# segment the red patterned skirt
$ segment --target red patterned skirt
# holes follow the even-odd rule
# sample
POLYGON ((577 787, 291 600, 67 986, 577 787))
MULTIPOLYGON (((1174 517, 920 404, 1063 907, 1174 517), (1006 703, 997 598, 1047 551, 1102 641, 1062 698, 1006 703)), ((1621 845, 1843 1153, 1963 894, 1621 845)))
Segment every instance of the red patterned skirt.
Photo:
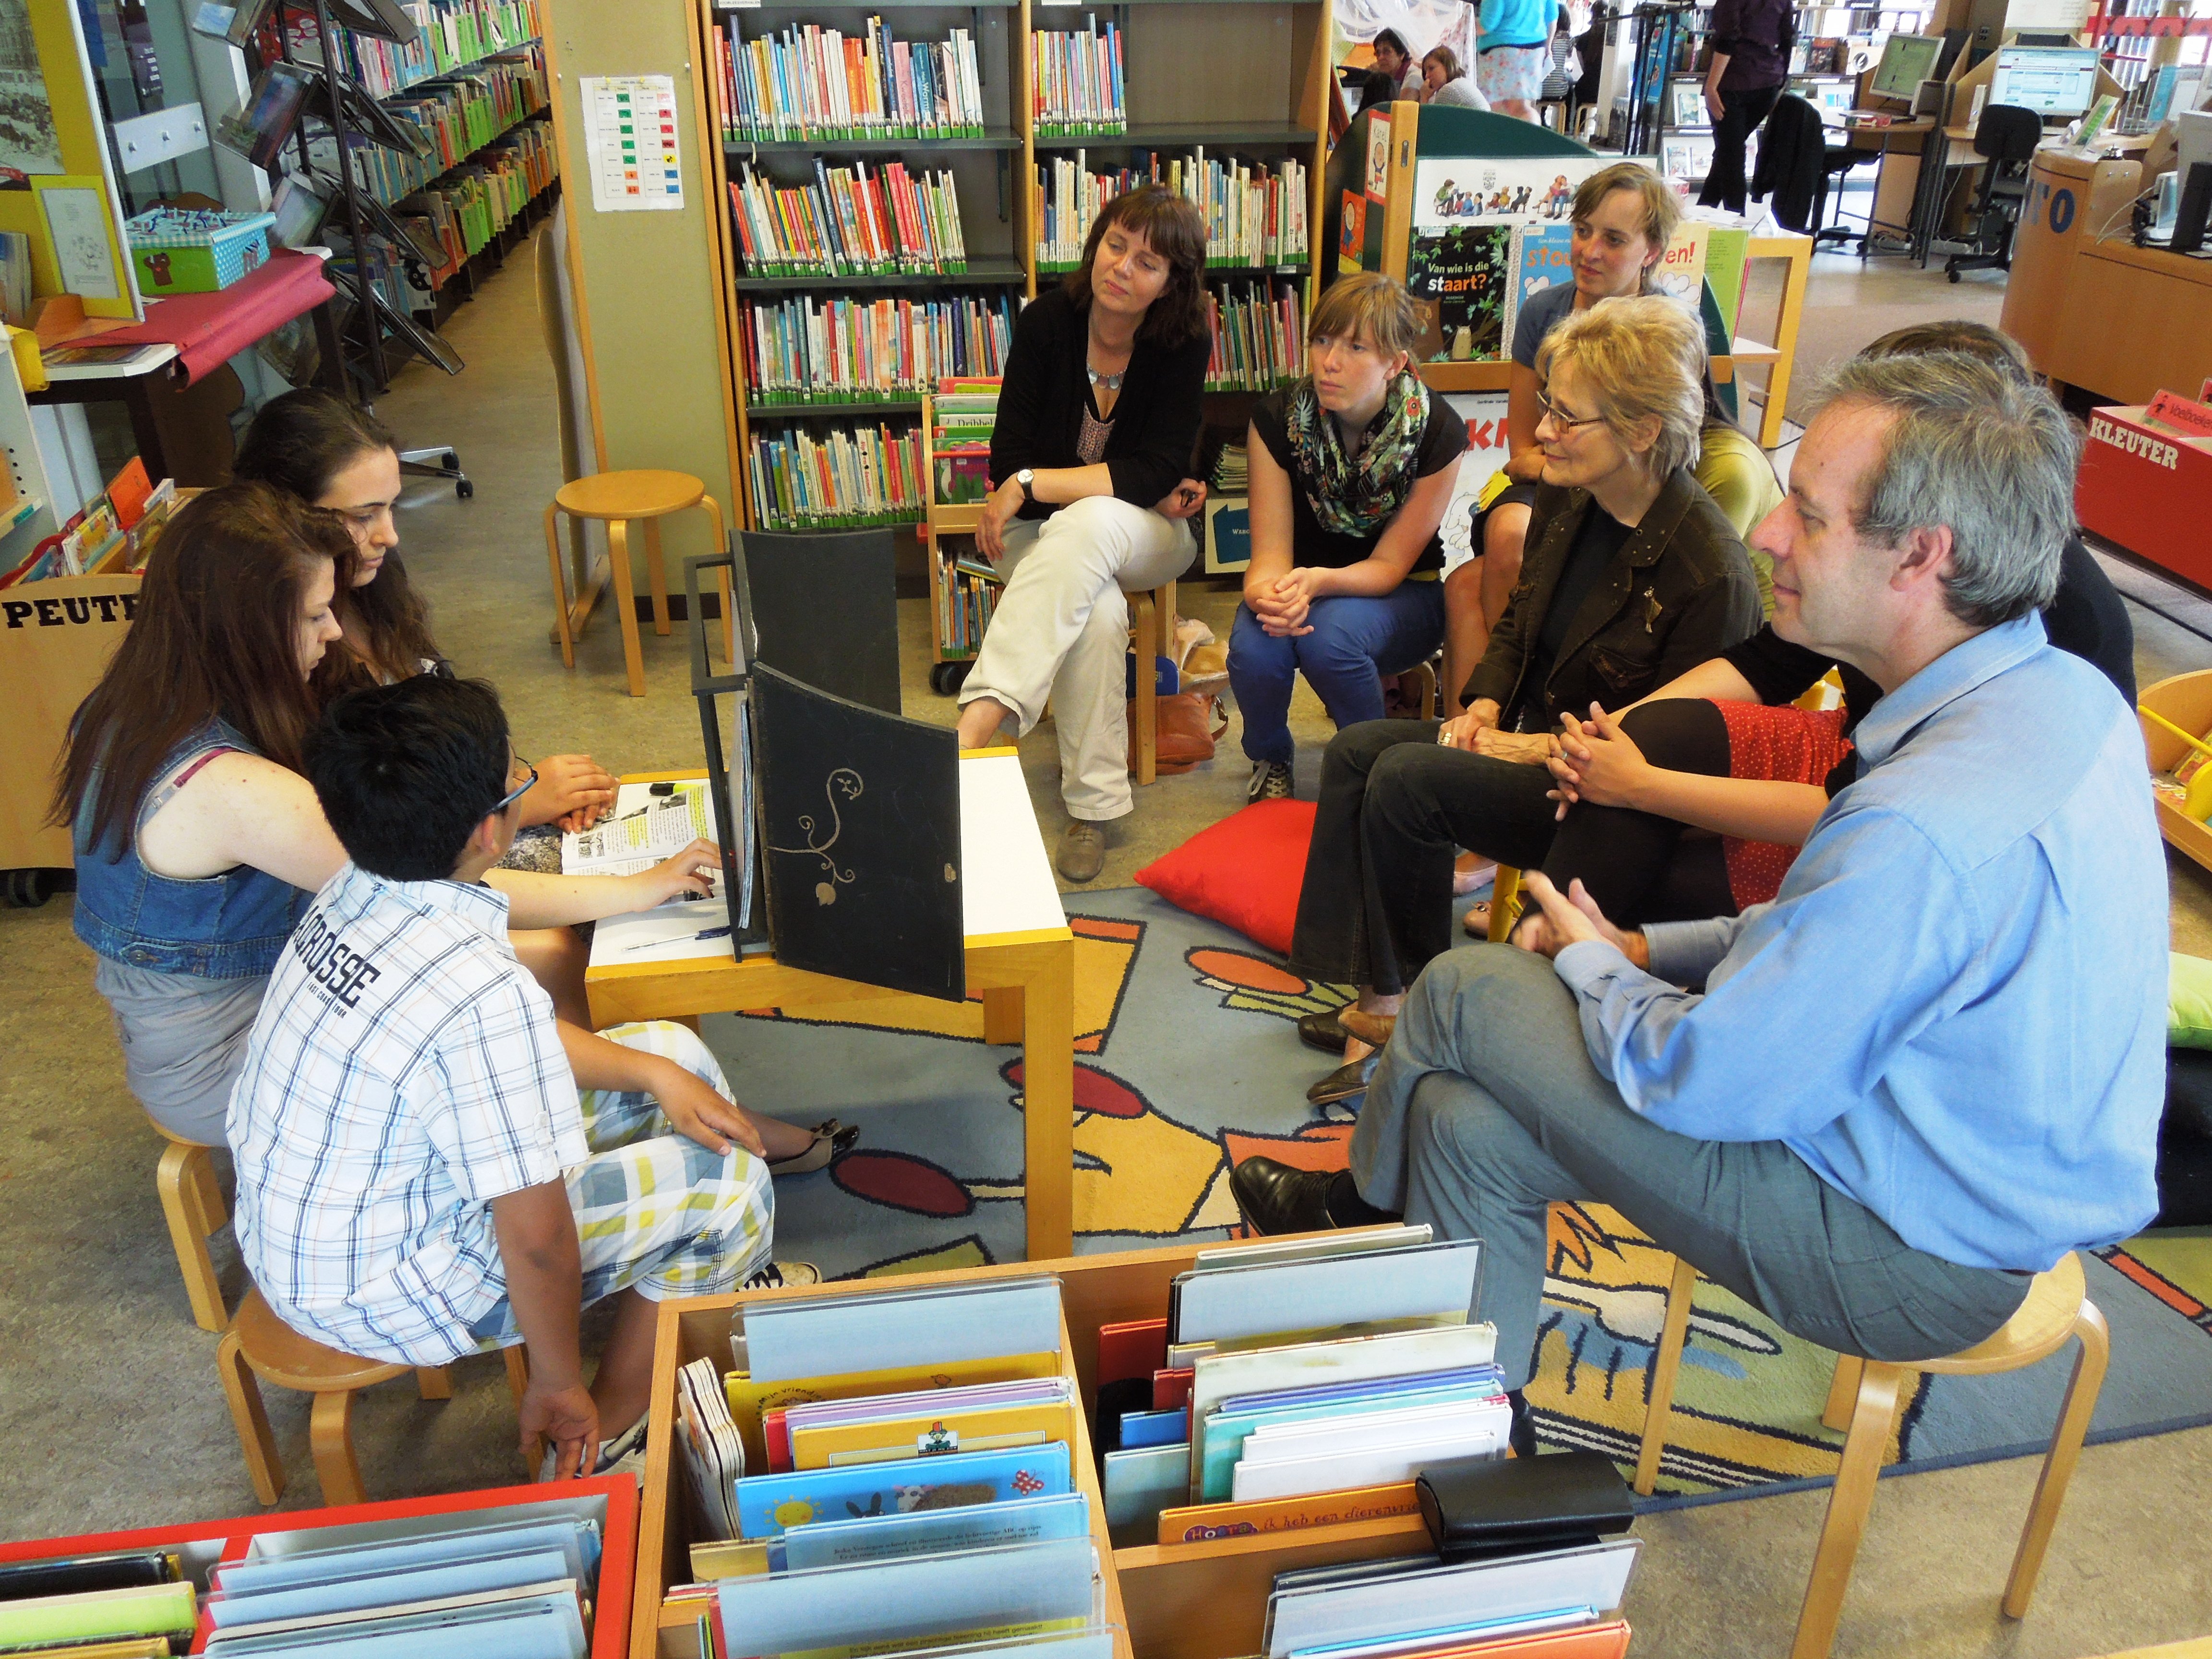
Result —
MULTIPOLYGON (((1771 707, 1755 703, 1720 702, 1730 745, 1730 777, 1821 785, 1841 758, 1853 751, 1853 744, 1843 736, 1844 710, 1808 711, 1789 706, 1771 707)), ((1800 848, 1724 836, 1723 848, 1731 893, 1739 911, 1773 900, 1800 848)))

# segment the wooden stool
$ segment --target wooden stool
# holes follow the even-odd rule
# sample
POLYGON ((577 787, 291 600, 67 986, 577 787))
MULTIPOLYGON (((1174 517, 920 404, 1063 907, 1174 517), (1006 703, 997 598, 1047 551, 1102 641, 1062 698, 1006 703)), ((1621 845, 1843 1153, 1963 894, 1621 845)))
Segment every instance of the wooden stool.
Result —
POLYGON ((155 1121, 154 1126, 169 1143, 157 1164, 156 1186, 195 1322, 204 1331, 220 1333, 229 1322, 227 1308, 206 1240, 228 1223, 228 1213, 214 1170, 210 1146, 179 1137, 155 1121))
MULTIPOLYGON (((1839 1356, 1822 1422, 1848 1431, 1791 1650, 1792 1659, 1827 1659, 1905 1373, 1911 1370, 1956 1375, 1985 1375, 2020 1369, 2048 1357, 2072 1337, 2081 1345, 2001 1605, 2008 1618, 2024 1616, 2108 1365, 2109 1338, 2105 1319, 2087 1296, 2080 1256, 2069 1254, 2049 1272, 2034 1276, 2024 1303, 2003 1328, 1984 1341, 1958 1354, 1905 1364, 1839 1356)), ((1633 1486, 1648 1496, 1656 1478, 1686 1329, 1696 1270, 1678 1257, 1668 1293, 1664 1328, 1655 1362, 1644 1433, 1633 1486)))
POLYGON ((1158 726, 1158 664, 1176 614, 1176 583, 1171 580, 1153 590, 1127 593, 1134 625, 1137 669, 1135 708, 1137 763, 1134 775, 1139 786, 1151 785, 1157 778, 1158 726))
MULTIPOLYGON (((250 1289, 218 1348, 218 1369, 255 1491, 263 1504, 274 1504, 283 1495, 287 1480, 256 1380, 313 1395, 310 1433, 312 1453, 326 1505, 349 1505, 365 1501, 350 1436, 350 1417, 355 1391, 404 1375, 410 1367, 349 1356, 294 1331, 276 1315, 257 1288, 250 1289)), ((451 1398, 452 1382, 444 1368, 415 1368, 422 1399, 438 1401, 451 1398)), ((505 1350, 509 1382, 519 1403, 526 1382, 526 1364, 520 1346, 505 1350)))
MULTIPOLYGON (((715 552, 726 550, 721 511, 700 479, 675 471, 645 470, 601 473, 571 481, 559 489, 544 518, 550 564, 556 596, 556 628, 565 667, 574 666, 574 641, 589 616, 606 580, 596 580, 571 603, 562 564, 556 520, 560 513, 607 523, 611 583, 616 592, 630 696, 643 696, 645 682, 629 550, 629 523, 643 521, 647 567, 657 635, 671 633, 666 580, 658 521, 664 516, 698 507, 710 517, 715 552)), ((726 635, 733 625, 727 571, 718 573, 726 635)))

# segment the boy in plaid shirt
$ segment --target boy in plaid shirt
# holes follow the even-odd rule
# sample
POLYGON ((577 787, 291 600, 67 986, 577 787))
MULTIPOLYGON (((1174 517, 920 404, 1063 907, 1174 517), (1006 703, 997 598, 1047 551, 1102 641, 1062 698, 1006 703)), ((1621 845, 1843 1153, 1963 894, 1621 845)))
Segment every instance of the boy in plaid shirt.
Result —
POLYGON ((307 768, 324 813, 351 860, 324 888, 291 939, 264 998, 227 1123, 238 1173, 236 1231, 247 1268, 273 1309, 294 1328, 350 1353, 422 1366, 525 1340, 532 1363, 520 1421, 525 1448, 544 1437, 557 1477, 606 1469, 641 1449, 657 1299, 726 1291, 769 1265, 773 1197, 756 1120, 730 1100, 717 1062, 691 1031, 665 1022, 617 1028, 603 1037, 556 1022, 550 997, 517 963, 507 938, 507 900, 479 879, 508 849, 532 772, 514 758, 504 715, 489 685, 423 676, 340 698, 309 743, 307 768), (583 1387, 578 1330, 580 1307, 611 1295, 621 1306, 591 1389, 583 1387))

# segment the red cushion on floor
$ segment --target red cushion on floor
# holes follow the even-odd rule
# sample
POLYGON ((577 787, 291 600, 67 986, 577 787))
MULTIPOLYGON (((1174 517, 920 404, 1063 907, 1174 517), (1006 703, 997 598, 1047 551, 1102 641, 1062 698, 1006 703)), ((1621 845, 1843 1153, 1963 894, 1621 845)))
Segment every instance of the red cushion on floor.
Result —
POLYGON ((1287 956, 1316 815, 1313 802, 1272 800, 1249 805, 1137 872, 1135 879, 1178 907, 1229 926, 1265 947, 1287 956))

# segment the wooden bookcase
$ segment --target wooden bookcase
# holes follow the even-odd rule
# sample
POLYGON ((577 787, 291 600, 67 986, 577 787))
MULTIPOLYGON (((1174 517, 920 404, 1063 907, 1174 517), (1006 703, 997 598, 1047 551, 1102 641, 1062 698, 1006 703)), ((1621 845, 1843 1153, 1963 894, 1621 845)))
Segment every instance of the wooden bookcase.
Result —
MULTIPOLYGON (((1332 0, 1128 0, 1100 7, 1053 3, 1051 0, 987 0, 964 6, 929 0, 878 0, 872 4, 774 3, 724 11, 709 0, 689 0, 705 93, 699 112, 701 154, 709 158, 715 279, 725 302, 720 344, 740 465, 738 523, 756 529, 749 477, 755 426, 917 421, 920 400, 770 406, 753 400, 745 380, 742 319, 744 303, 763 294, 993 293, 1031 298, 1058 277, 1038 270, 1036 177, 1040 162, 1083 150, 1087 167, 1122 165, 1137 151, 1184 155, 1197 148, 1263 162, 1293 155, 1307 166, 1309 263, 1295 275, 1310 309, 1316 270, 1325 270, 1319 236, 1331 73, 1332 0), (732 26, 747 40, 809 20, 854 33, 879 13, 901 39, 939 40, 954 26, 975 33, 988 135, 936 141, 811 139, 786 143, 725 139, 719 35, 732 26), (726 186, 742 164, 793 185, 810 173, 817 155, 828 163, 904 159, 911 168, 951 169, 955 179, 969 267, 963 274, 757 277, 744 273, 726 186), (1083 28, 1093 18, 1122 30, 1127 131, 1078 137, 1037 135, 1030 97, 1033 32, 1083 28)), ((1289 275, 1272 269, 1210 271, 1209 283, 1289 275)))
MULTIPOLYGON (((1294 1568, 1419 1552, 1430 1547, 1425 1524, 1418 1515, 1184 1545, 1112 1547, 1107 1535, 1089 1429, 1080 1419, 1073 1453, 1078 1488, 1090 1498, 1109 1619, 1128 1632, 1128 1659, 1231 1659, 1260 1651, 1267 1595, 1273 1575, 1294 1568)), ((696 1659, 693 1609, 663 1606, 668 1587, 691 1582, 687 1548, 692 1540, 685 1474, 676 1464, 673 1431, 678 1370, 702 1356, 729 1370, 731 1315, 742 1304, 851 1292, 850 1283, 793 1290, 669 1301, 660 1304, 630 1646, 636 1659, 696 1659)), ((1164 1316, 1172 1279, 1195 1262, 1195 1247, 1176 1246, 902 1277, 899 1287, 1050 1274, 1060 1279, 1063 1310, 1063 1369, 1077 1381, 1087 1411, 1096 1396, 1097 1331, 1102 1325, 1164 1316)))

